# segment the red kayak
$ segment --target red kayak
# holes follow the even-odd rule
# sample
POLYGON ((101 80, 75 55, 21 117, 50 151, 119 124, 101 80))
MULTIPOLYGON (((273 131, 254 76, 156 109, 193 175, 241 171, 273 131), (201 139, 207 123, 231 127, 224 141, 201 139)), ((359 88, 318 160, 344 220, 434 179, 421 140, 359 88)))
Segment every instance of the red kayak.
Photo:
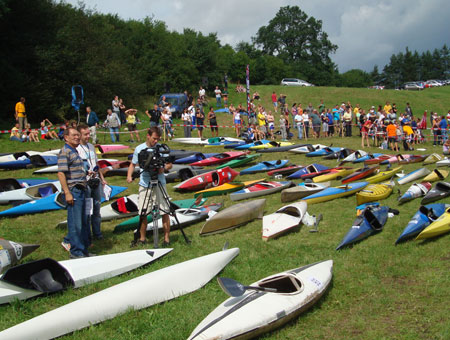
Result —
POLYGON ((393 156, 391 155, 381 155, 381 156, 366 160, 363 162, 367 165, 376 164, 382 163, 380 162, 387 160, 393 156))
POLYGON ((204 173, 188 179, 174 186, 174 189, 178 191, 197 191, 206 189, 211 187, 215 187, 232 181, 240 173, 235 171, 229 167, 224 167, 226 168, 211 171, 206 173, 204 173))
POLYGON ((234 151, 230 151, 232 152, 227 152, 218 154, 212 157, 207 158, 190 164, 192 166, 209 166, 222 164, 239 157, 250 153, 251 152, 234 151))
POLYGON ((303 180, 307 179, 311 179, 317 176, 326 174, 340 170, 345 170, 350 168, 347 167, 334 167, 336 168, 332 168, 310 173, 300 176, 301 179, 303 180))
POLYGON ((272 170, 267 172, 268 175, 273 177, 278 175, 287 176, 293 173, 302 168, 304 168, 304 166, 300 165, 294 165, 290 166, 279 169, 272 170))
POLYGON ((100 169, 111 167, 111 169, 125 168, 129 167, 129 166, 131 162, 129 161, 111 161, 100 159, 102 160, 98 160, 98 163, 97 163, 100 169))
POLYGON ((372 167, 364 167, 360 169, 346 177, 342 179, 342 183, 344 184, 356 181, 377 173, 379 171, 380 165, 376 165, 372 167))

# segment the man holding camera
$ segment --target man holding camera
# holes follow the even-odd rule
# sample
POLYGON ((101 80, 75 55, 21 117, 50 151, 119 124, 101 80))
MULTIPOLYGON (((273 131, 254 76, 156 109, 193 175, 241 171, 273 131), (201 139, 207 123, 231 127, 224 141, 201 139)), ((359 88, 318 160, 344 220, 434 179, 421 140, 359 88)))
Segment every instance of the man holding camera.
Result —
POLYGON ((89 238, 91 241, 91 232, 94 239, 99 240, 104 239, 100 229, 101 221, 100 209, 101 207, 101 201, 103 185, 107 184, 102 174, 99 170, 95 148, 89 141, 91 135, 89 126, 80 123, 77 128, 80 134, 80 143, 76 148, 82 160, 83 160, 84 168, 87 174, 87 178, 86 199, 88 203, 88 207, 92 207, 92 214, 87 217, 88 219, 89 238))
MULTIPOLYGON (((163 195, 162 190, 166 191, 166 182, 164 174, 164 170, 168 170, 172 168, 172 164, 167 162, 164 166, 157 169, 157 177, 158 185, 151 190, 150 186, 151 176, 150 172, 143 168, 140 175, 139 188, 139 213, 141 217, 140 221, 139 238, 132 242, 131 246, 144 245, 148 242, 146 241, 147 219, 147 215, 151 212, 152 208, 149 204, 151 200, 159 205, 160 215, 162 215, 162 219, 164 234, 164 240, 163 245, 167 247, 170 243, 169 232, 170 234, 170 219, 168 214, 170 210, 167 200, 161 199, 163 195)), ((137 146, 134 152, 132 160, 127 173, 127 182, 130 183, 133 181, 133 173, 135 168, 139 161, 139 154, 147 149, 157 148, 159 144, 158 143, 161 138, 161 133, 158 127, 150 127, 146 137, 146 142, 137 146)))

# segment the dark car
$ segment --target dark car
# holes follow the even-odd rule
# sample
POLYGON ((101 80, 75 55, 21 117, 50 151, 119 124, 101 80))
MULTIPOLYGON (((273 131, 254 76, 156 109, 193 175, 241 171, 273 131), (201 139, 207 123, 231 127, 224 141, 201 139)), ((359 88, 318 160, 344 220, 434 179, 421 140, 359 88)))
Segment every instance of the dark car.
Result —
POLYGON ((166 102, 171 104, 171 109, 173 119, 174 118, 180 118, 182 113, 184 109, 188 107, 188 100, 187 96, 183 93, 166 93, 161 95, 158 101, 158 105, 162 103, 162 100, 164 96, 166 102))

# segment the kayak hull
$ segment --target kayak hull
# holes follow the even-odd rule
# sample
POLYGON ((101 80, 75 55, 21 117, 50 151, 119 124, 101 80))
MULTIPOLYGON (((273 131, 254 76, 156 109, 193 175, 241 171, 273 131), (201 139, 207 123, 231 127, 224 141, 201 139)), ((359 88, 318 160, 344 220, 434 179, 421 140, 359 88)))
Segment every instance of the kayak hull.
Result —
POLYGON ((446 233, 450 232, 450 208, 447 208, 441 216, 420 232, 416 238, 416 240, 422 240, 437 237, 446 233))
POLYGON ((0 273, 1 273, 9 268, 14 266, 24 257, 28 255, 37 249, 41 245, 35 244, 29 244, 21 243, 3 239, 0 239, 0 273))
POLYGON ((285 203, 301 199, 308 196, 321 191, 331 186, 331 182, 317 183, 311 183, 305 182, 293 187, 282 190, 281 195, 281 202, 285 203))
POLYGON ((444 182, 438 182, 433 189, 430 190, 421 201, 421 204, 426 204, 439 200, 443 199, 450 196, 450 183, 444 182))
POLYGON ((230 194, 230 200, 235 201, 267 195, 282 191, 282 190, 287 188, 291 186, 293 182, 289 181, 275 182, 276 181, 268 182, 263 181, 255 184, 246 188, 236 191, 230 194))
POLYGON ((347 185, 343 185, 338 187, 333 187, 327 188, 317 193, 308 196, 303 198, 308 204, 313 204, 327 201, 332 200, 338 198, 349 196, 358 192, 366 187, 368 183, 366 182, 358 182, 354 183, 351 183, 347 185))
POLYGON ((357 193, 356 196, 357 205, 359 205, 384 199, 388 197, 392 193, 393 189, 393 184, 370 184, 362 190, 357 193))
POLYGON ((272 239, 281 235, 300 225, 303 218, 307 210, 307 202, 301 201, 283 207, 279 209, 274 213, 267 215, 263 217, 262 235, 262 239, 266 241, 272 239))

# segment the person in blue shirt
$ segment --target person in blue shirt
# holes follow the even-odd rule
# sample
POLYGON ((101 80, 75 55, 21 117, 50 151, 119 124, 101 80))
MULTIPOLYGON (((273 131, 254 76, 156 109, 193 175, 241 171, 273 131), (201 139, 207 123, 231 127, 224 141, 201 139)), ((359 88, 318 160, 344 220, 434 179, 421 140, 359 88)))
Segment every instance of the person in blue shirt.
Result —
POLYGON ((448 138, 448 134, 447 127, 448 129, 448 124, 444 116, 442 116, 440 121, 439 123, 439 127, 441 131, 441 135, 442 143, 445 143, 448 138))
POLYGON ((89 128, 91 137, 94 144, 97 142, 96 130, 98 126, 99 121, 98 117, 94 111, 92 111, 90 106, 86 106, 86 114, 87 114, 86 118, 86 122, 89 128))

